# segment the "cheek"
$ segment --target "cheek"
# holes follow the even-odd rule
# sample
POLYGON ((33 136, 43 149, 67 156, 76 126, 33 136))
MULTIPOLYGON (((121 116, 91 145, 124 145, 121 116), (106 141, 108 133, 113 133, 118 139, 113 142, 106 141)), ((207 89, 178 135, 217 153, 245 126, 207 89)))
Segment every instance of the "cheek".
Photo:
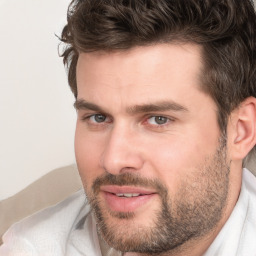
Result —
POLYGON ((158 139, 158 145, 152 147, 150 151, 148 145, 147 151, 152 153, 151 156, 146 157, 150 160, 152 158, 152 164, 154 163, 155 167, 159 167, 156 169, 163 170, 173 173, 181 172, 183 168, 191 166, 191 167, 195 165, 197 161, 201 160, 203 154, 201 145, 197 142, 193 143, 186 138, 181 136, 178 137, 174 137, 170 140, 162 141, 162 144, 158 139))
POLYGON ((155 176, 160 180, 167 186, 170 193, 174 194, 182 180, 186 179, 187 175, 191 173, 194 173, 198 166, 204 165, 207 158, 213 155, 218 145, 218 134, 212 134, 204 137, 200 135, 196 136, 195 134, 189 136, 181 135, 174 136, 170 139, 164 141, 158 140, 158 147, 152 147, 150 151, 152 152, 151 156, 146 157, 150 160, 150 165, 154 167, 155 176))
MULTIPOLYGON (((147 156, 149 168, 145 168, 148 170, 152 170, 152 174, 150 176, 157 179, 164 185, 168 188, 168 192, 173 196, 178 188, 178 185, 183 178, 185 173, 193 166, 192 161, 195 160, 188 151, 188 150, 178 143, 175 143, 173 140, 168 143, 159 143, 157 147, 153 147, 150 151, 152 152, 151 156, 147 156), (149 167, 153 167, 152 169, 149 167)), ((149 149, 149 147, 146 148, 149 149)))
POLYGON ((77 125, 75 137, 75 152, 76 160, 79 172, 83 182, 84 183, 90 184, 95 178, 101 174, 100 164, 101 152, 101 143, 95 140, 94 136, 89 136, 89 133, 85 132, 84 132, 83 128, 78 125, 77 125))

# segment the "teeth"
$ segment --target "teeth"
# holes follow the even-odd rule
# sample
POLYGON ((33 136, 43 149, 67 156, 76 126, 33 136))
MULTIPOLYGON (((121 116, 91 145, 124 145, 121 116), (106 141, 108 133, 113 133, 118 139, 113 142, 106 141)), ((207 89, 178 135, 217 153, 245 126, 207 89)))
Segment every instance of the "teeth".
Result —
POLYGON ((140 195, 139 193, 127 193, 123 194, 119 193, 120 194, 116 194, 116 196, 121 197, 125 197, 129 198, 132 197, 136 197, 140 195))

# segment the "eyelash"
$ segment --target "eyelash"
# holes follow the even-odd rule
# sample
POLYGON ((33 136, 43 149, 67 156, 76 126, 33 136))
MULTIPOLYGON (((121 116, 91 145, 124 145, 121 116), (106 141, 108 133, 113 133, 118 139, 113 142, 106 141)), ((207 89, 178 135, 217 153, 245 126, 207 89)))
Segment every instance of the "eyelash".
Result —
POLYGON ((106 117, 106 119, 109 118, 107 115, 98 113, 97 114, 87 115, 82 117, 81 120, 87 122, 91 124, 100 125, 107 123, 105 121, 105 120, 102 122, 94 122, 94 123, 90 121, 90 118, 94 117, 98 116, 97 115, 106 117))
MULTIPOLYGON (((141 122, 147 126, 153 127, 156 128, 164 128, 164 127, 169 125, 170 123, 175 121, 175 119, 170 117, 159 115, 149 115, 145 117, 142 119, 146 121, 141 122), (162 118, 166 119, 166 123, 160 124, 150 124, 149 121, 152 118, 162 118)), ((96 113, 98 114, 87 115, 89 116, 83 116, 81 119, 81 120, 86 122, 90 125, 97 126, 102 126, 112 122, 112 119, 106 115, 104 114, 96 113), (105 120, 101 122, 94 122, 90 121, 90 118, 94 117, 98 116, 97 115, 106 117, 106 119, 110 119, 110 120, 106 122, 105 120)))

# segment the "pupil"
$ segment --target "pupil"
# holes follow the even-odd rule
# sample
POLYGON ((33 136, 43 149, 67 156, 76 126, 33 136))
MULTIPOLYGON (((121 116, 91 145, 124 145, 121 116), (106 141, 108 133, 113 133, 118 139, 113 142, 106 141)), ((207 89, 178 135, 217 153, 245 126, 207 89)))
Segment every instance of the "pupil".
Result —
POLYGON ((106 118, 105 116, 98 114, 99 115, 95 115, 95 120, 100 123, 100 122, 104 122, 106 118))
POLYGON ((159 124, 165 124, 167 120, 167 119, 168 118, 159 116, 157 117, 156 118, 156 123, 159 124))

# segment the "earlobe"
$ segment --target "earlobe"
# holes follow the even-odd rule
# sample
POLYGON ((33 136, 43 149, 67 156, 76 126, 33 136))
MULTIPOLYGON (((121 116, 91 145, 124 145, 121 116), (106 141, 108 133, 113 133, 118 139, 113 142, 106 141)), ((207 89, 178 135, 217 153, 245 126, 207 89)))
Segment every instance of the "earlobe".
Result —
POLYGON ((240 105, 234 112, 232 121, 233 125, 233 131, 232 154, 232 158, 237 160, 241 160, 246 157, 246 156, 255 145, 256 143, 256 98, 250 97, 243 101, 240 105))

